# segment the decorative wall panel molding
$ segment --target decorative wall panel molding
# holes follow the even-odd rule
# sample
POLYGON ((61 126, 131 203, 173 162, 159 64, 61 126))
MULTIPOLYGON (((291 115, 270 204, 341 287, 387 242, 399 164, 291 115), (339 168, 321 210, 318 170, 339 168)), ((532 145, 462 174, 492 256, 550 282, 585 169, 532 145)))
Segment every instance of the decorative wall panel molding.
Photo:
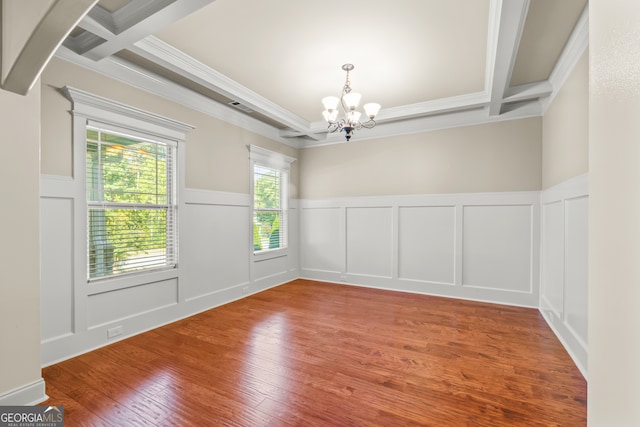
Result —
POLYGON ((536 307, 538 303, 539 239, 539 192, 506 192, 502 193, 483 193, 350 198, 300 201, 300 235, 301 277, 405 291, 536 307))
POLYGON ((562 342, 578 367, 586 378, 588 361, 588 175, 584 174, 564 182, 541 193, 541 287, 540 310, 548 323, 562 342))
POLYGON ((76 212, 77 198, 85 195, 77 190, 78 184, 73 178, 42 175, 41 180, 41 200, 42 328, 42 362, 45 366, 108 344, 114 341, 151 329, 283 283, 298 277, 297 262, 298 241, 296 203, 291 204, 291 255, 261 263, 258 273, 251 279, 249 272, 251 268, 249 195, 190 189, 186 189, 181 197, 179 247, 180 259, 177 269, 135 275, 92 283, 74 283, 75 257, 84 256, 84 249, 76 250, 83 243, 74 238, 75 221, 85 221, 85 216, 76 212))

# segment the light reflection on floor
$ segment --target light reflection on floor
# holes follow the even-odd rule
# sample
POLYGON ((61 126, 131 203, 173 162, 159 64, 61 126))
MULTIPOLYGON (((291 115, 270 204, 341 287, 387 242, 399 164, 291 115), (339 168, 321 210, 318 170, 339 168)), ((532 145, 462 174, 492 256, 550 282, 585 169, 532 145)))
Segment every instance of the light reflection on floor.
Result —
POLYGON ((285 354, 289 331, 288 319, 284 313, 275 313, 256 325, 251 331, 247 345, 247 366, 243 371, 244 378, 243 383, 256 390, 264 390, 266 385, 271 395, 275 388, 281 392, 287 389, 286 372, 290 369, 289 362, 285 354))

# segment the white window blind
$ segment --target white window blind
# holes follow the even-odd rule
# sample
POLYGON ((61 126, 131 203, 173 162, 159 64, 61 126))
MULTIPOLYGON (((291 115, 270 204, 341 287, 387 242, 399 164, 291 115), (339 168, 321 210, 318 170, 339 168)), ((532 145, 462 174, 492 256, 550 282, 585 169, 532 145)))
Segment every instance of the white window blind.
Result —
POLYGON ((287 228, 288 171, 269 167, 254 163, 253 180, 253 231, 254 253, 267 250, 287 248, 287 228))
POLYGON ((177 231, 176 222, 177 210, 175 185, 176 144, 128 135, 109 129, 88 126, 86 134, 86 169, 88 248, 87 270, 89 280, 144 270, 175 267, 177 263, 177 231))

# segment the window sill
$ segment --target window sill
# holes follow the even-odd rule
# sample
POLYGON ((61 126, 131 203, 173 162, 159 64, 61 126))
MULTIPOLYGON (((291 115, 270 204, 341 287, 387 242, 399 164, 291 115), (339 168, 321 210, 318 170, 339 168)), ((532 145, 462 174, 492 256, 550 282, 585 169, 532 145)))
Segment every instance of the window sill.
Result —
POLYGON ((285 257, 288 256, 288 248, 281 249, 277 249, 265 250, 258 252, 254 252, 253 257, 253 262, 259 262, 277 258, 285 257))
POLYGON ((177 278, 179 274, 177 267, 168 267, 170 268, 135 272, 120 275, 102 278, 91 281, 87 283, 87 295, 93 295, 116 290, 133 287, 146 284, 177 278))

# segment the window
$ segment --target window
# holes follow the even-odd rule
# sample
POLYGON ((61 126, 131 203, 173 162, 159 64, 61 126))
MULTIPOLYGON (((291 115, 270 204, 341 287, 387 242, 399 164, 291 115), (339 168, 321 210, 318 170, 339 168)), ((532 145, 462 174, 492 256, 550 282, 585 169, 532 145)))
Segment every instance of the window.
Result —
POLYGON ((252 196, 253 218, 252 224, 253 228, 253 248, 254 254, 265 253, 272 251, 286 249, 288 245, 288 209, 289 187, 289 175, 290 163, 296 159, 253 146, 249 146, 252 163, 252 196))
POLYGON ((87 267, 89 280, 144 270, 175 267, 177 262, 176 237, 176 144, 130 135, 105 128, 86 126, 86 186, 87 208, 87 267))
POLYGON ((253 217, 254 239, 254 252, 272 249, 287 248, 286 226, 287 222, 287 191, 288 175, 286 171, 270 168, 256 164, 253 172, 254 186, 254 213, 253 217))
POLYGON ((90 295, 178 277, 178 202, 184 190, 184 149, 187 132, 194 130, 193 126, 74 88, 65 85, 61 90, 72 103, 73 127, 73 180, 74 218, 86 217, 86 221, 74 221, 74 279, 79 296, 86 291, 79 287, 91 283, 86 292, 90 295))

